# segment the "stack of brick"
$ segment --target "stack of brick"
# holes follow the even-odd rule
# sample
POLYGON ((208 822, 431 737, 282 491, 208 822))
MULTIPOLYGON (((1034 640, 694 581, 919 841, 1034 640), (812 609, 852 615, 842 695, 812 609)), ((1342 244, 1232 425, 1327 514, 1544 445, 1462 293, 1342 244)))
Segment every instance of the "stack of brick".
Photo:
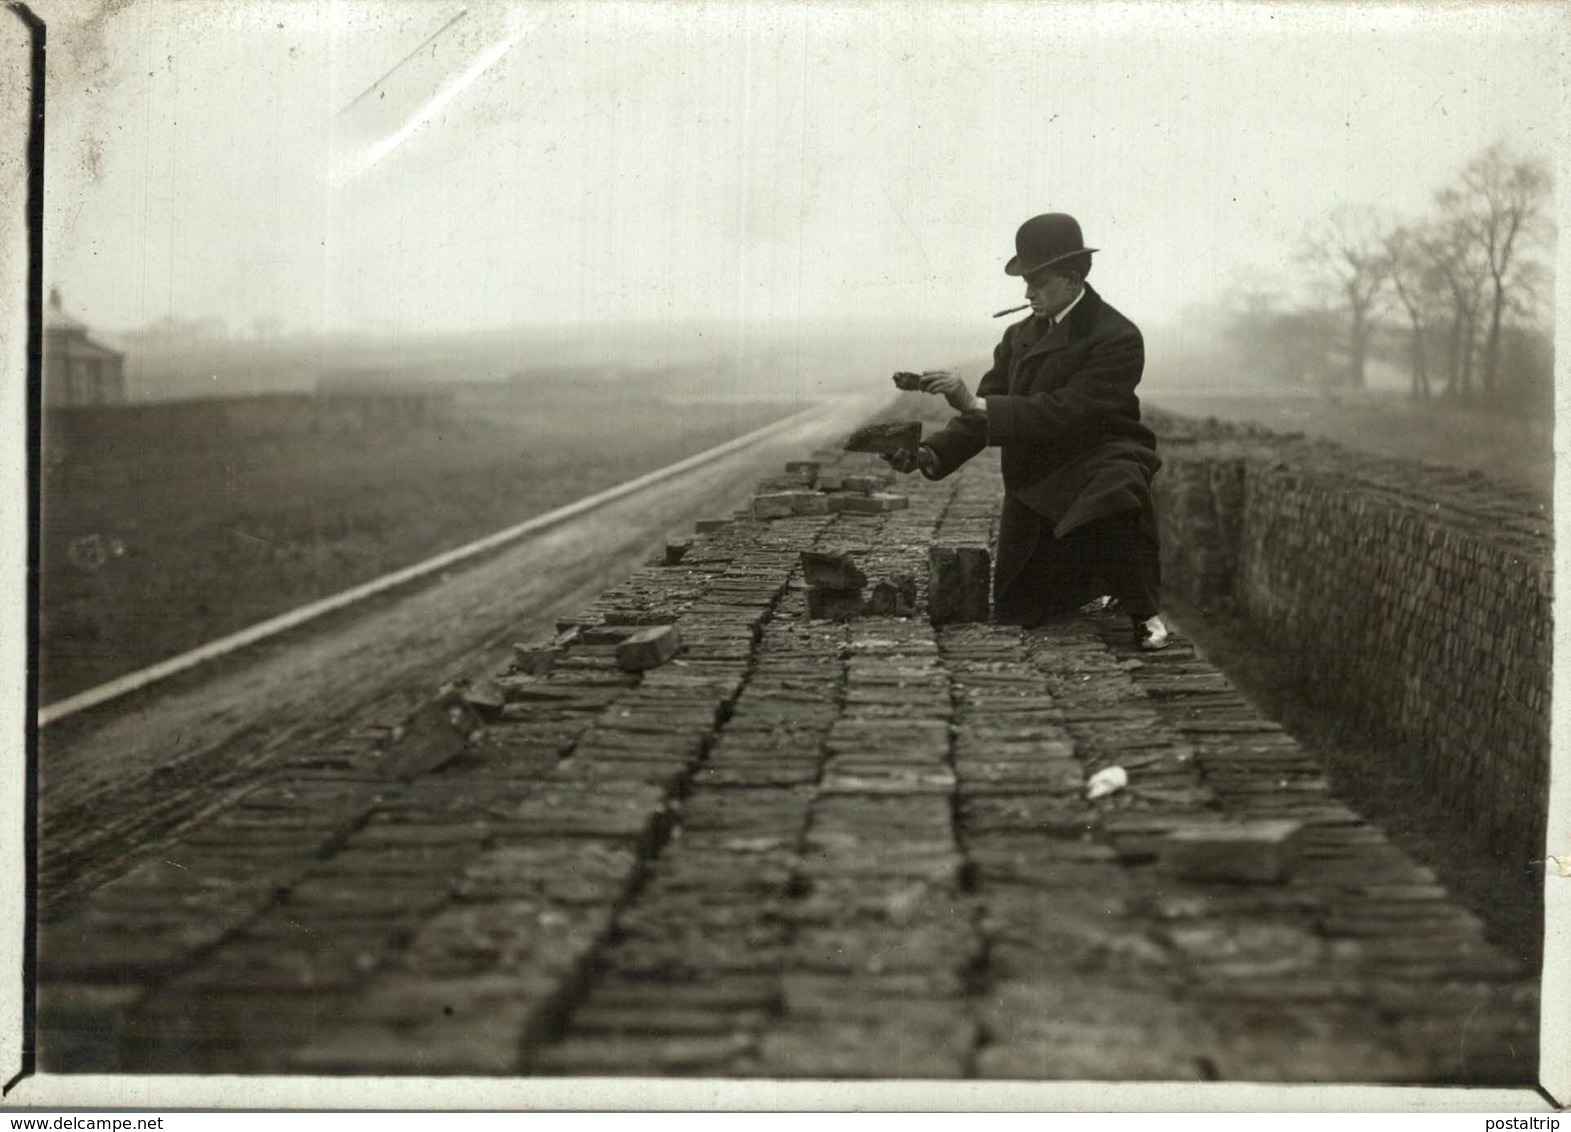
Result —
POLYGON ((807 616, 811 619, 845 620, 864 615, 908 618, 915 614, 917 605, 917 580, 911 572, 896 572, 875 582, 869 595, 864 592, 869 578, 849 552, 839 551, 803 551, 800 557, 806 592, 807 616))
POLYGON ((1165 466, 1154 483, 1162 529, 1164 583, 1198 606, 1225 599, 1267 640, 1294 642, 1284 656, 1303 695, 1381 742, 1399 772, 1452 812, 1480 848, 1524 861, 1543 857, 1548 783, 1552 578, 1547 504, 1472 473, 1379 457, 1257 431, 1157 416, 1165 466))
POLYGON ((760 480, 748 514, 752 518, 769 520, 843 513, 880 514, 908 508, 909 496, 885 490, 893 484, 893 475, 887 468, 824 472, 817 461, 796 461, 787 463, 785 473, 760 480))
POLYGON ((863 590, 868 579, 849 553, 828 553, 816 551, 803 551, 799 557, 806 587, 807 614, 810 619, 848 619, 863 614, 866 605, 863 590))

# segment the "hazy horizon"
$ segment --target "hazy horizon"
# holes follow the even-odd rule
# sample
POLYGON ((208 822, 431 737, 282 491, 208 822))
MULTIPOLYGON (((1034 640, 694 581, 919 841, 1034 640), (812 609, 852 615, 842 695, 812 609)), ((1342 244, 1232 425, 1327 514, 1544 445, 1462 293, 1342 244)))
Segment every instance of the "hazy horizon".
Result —
POLYGON ((173 317, 221 319, 240 336, 284 332, 413 335, 544 327, 729 325, 745 350, 747 328, 885 319, 953 326, 985 352, 1003 324, 989 313, 1019 302, 1020 283, 1002 273, 1019 222, 1047 209, 1075 212, 1099 254, 1091 282, 1143 327, 1176 322, 1252 272, 1283 266, 1305 225, 1346 201, 1416 214, 1476 151, 1499 139, 1528 155, 1552 156, 1557 124, 1560 29, 1552 6, 1293 7, 957 4, 452 4, 439 0, 345 5, 305 0, 246 5, 137 0, 100 11, 66 2, 44 12, 50 24, 45 284, 61 287, 69 311, 110 334, 173 317))

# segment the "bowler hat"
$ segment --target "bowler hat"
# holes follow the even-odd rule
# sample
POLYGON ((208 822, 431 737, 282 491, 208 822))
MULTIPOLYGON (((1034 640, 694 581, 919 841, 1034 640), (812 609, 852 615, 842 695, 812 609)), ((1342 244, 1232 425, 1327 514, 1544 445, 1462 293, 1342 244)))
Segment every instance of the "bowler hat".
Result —
POLYGON ((1059 213, 1050 213, 1033 217, 1020 226, 1015 237, 1016 255, 1009 260, 1005 268, 1006 273, 1012 276, 1023 276, 1078 254, 1097 251, 1084 246, 1080 226, 1071 215, 1059 213))

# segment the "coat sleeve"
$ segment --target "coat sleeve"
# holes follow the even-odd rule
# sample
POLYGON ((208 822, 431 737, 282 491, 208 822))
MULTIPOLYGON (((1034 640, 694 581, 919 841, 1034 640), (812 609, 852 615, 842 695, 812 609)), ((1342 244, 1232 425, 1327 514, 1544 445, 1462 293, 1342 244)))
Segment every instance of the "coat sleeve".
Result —
MULTIPOLYGON (((937 433, 923 440, 923 444, 932 449, 938 461, 938 471, 928 479, 943 479, 989 445, 988 413, 981 407, 958 414, 937 433)), ((980 381, 976 391, 978 397, 985 399, 1003 394, 1007 388, 1011 331, 1007 331, 994 351, 993 365, 980 381)))
POLYGON ((1104 342, 1094 345, 1083 362, 1064 385, 1050 392, 1024 396, 995 395, 986 397, 985 432, 988 444, 1052 447, 1080 439, 1101 419, 1126 413, 1143 370, 1144 353, 1142 335, 1133 325, 1126 325, 1104 342))

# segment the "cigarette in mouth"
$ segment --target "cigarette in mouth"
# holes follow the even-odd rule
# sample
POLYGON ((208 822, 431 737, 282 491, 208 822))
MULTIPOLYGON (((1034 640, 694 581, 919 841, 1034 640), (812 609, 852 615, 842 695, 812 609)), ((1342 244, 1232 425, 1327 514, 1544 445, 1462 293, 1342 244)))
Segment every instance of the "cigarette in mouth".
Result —
POLYGON ((1015 313, 1028 308, 1031 305, 1029 303, 996 312, 991 316, 995 318, 1015 313))

